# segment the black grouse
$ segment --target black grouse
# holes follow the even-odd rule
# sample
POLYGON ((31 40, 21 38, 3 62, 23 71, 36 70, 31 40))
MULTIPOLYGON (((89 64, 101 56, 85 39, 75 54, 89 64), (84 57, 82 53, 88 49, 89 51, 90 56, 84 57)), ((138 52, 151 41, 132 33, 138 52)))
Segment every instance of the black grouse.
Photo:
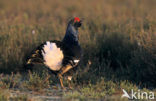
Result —
MULTIPOLYGON (((26 65, 35 64, 41 64, 39 63, 46 65, 53 73, 57 75, 60 81, 61 86, 64 90, 63 80, 63 76, 64 74, 68 74, 67 77, 70 82, 72 78, 72 71, 70 74, 70 71, 74 70, 78 65, 82 57, 82 50, 78 41, 78 28, 81 26, 82 22, 79 17, 74 17, 76 18, 71 19, 68 24, 66 31, 66 33, 62 41, 57 41, 55 40, 51 41, 47 41, 40 45, 34 50, 32 51, 30 56, 28 57, 26 61, 27 61, 26 65)), ((70 84, 69 82, 69 87, 71 87, 70 84)))

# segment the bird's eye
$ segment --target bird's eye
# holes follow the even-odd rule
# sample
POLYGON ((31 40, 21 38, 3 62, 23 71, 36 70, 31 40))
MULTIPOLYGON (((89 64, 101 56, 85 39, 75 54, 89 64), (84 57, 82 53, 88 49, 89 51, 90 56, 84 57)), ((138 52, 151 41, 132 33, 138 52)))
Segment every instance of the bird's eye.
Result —
POLYGON ((75 23, 74 24, 75 27, 80 27, 81 26, 81 22, 77 22, 75 23))

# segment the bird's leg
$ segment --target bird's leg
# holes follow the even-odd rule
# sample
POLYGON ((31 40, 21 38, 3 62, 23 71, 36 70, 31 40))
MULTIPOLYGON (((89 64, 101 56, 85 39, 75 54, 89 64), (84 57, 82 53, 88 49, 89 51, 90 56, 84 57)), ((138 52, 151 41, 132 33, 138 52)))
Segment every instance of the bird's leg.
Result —
POLYGON ((70 65, 65 66, 67 67, 63 67, 60 73, 62 75, 71 69, 73 67, 70 65))
POLYGON ((63 67, 61 71, 60 70, 60 74, 59 72, 58 75, 60 82, 62 88, 65 89, 65 86, 64 88, 62 77, 63 79, 62 75, 71 69, 73 67, 70 65, 66 65, 68 66, 63 67))
POLYGON ((61 86, 65 91, 65 88, 63 84, 63 79, 61 78, 63 78, 61 74, 58 74, 58 75, 60 82, 61 86))
POLYGON ((68 76, 67 79, 68 79, 67 83, 68 81, 68 87, 71 89, 73 89, 71 85, 71 82, 72 76, 68 76))

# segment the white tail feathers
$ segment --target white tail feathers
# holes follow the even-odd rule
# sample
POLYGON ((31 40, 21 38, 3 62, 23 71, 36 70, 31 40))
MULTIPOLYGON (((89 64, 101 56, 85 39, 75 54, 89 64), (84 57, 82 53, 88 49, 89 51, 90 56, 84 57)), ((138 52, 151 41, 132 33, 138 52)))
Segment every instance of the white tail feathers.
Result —
POLYGON ((64 53, 60 50, 61 49, 57 47, 56 44, 48 41, 48 43, 47 41, 43 48, 42 55, 43 55, 43 59, 46 61, 44 62, 45 64, 46 65, 51 69, 55 71, 60 70, 61 66, 62 66, 63 54, 64 53))

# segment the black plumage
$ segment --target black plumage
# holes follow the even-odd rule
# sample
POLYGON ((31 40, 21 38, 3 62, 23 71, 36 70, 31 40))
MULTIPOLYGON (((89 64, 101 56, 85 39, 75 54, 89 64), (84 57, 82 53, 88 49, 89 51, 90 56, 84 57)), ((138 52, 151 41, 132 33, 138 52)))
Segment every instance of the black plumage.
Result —
MULTIPOLYGON (((66 32, 65 36, 62 41, 52 40, 54 41, 47 41, 40 45, 34 50, 32 51, 30 56, 27 59, 27 65, 34 64, 45 64, 53 73, 58 75, 62 88, 64 88, 62 81, 62 76, 67 73, 71 70, 76 68, 78 65, 82 57, 82 50, 78 41, 78 29, 81 25, 82 21, 77 17, 76 17, 69 21, 66 32)), ((70 77, 69 80, 71 80, 70 77)), ((71 74, 70 75, 71 77, 71 74)))

